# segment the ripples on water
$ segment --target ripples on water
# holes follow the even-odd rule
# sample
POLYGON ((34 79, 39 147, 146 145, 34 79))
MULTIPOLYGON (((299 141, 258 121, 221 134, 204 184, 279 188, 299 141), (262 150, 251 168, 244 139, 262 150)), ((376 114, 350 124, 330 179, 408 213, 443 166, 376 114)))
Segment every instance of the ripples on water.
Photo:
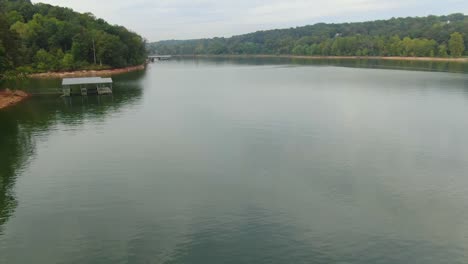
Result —
MULTIPOLYGON (((184 60, 152 64, 146 72, 116 77, 116 90, 113 97, 64 100, 51 97, 36 98, 0 113, 0 161, 0 263, 390 263, 468 263, 468 192, 468 139, 465 134, 468 129, 468 78, 463 74, 330 67, 326 64, 308 65, 298 62, 294 65, 262 60, 184 60)), ((56 80, 38 85, 53 86, 56 80)))

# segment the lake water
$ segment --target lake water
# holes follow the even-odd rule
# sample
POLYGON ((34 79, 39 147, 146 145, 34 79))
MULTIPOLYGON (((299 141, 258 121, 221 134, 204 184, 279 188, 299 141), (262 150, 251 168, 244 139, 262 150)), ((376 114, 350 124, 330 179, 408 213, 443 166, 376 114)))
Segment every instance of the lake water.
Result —
MULTIPOLYGON (((338 64, 296 62, 292 61, 207 59, 203 60, 176 60, 151 64, 146 71, 114 77, 114 96, 63 99, 55 96, 36 97, 12 108, 0 111, 0 263, 340 263, 424 264, 468 263, 468 77, 465 65, 438 69, 452 73, 342 67, 338 64)), ((37 91, 41 87, 59 87, 60 80, 8 83, 37 91)))

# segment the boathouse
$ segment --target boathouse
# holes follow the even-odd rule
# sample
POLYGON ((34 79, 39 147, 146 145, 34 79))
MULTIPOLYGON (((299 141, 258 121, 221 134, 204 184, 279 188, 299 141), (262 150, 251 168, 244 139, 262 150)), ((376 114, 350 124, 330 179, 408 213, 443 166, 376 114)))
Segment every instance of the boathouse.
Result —
POLYGON ((86 77, 82 78, 64 78, 62 81, 62 90, 64 96, 69 96, 73 94, 80 94, 84 96, 90 94, 96 94, 101 95, 108 94, 112 94, 112 82, 113 84, 112 78, 92 77, 86 77))
POLYGON ((169 60, 173 57, 170 55, 152 55, 148 56, 148 61, 153 62, 156 60, 160 61, 164 61, 169 60))

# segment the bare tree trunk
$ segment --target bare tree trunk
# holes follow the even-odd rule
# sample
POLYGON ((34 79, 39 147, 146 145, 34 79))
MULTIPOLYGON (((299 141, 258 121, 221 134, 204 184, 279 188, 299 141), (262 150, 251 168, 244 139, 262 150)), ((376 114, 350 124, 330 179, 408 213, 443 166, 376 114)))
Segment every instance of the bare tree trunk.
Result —
POLYGON ((95 46, 94 37, 92 41, 93 47, 94 59, 94 63, 96 66, 97 61, 96 60, 96 53, 95 46))

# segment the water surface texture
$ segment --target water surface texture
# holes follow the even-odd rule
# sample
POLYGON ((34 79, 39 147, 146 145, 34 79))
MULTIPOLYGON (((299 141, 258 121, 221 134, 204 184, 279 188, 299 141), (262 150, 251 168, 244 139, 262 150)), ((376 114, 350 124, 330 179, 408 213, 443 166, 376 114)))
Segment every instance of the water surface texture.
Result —
MULTIPOLYGON (((36 97, 15 107, 0 111, 0 263, 300 263, 413 264, 468 263, 468 76, 463 73, 428 72, 338 67, 334 66, 225 60, 175 60, 150 65, 146 71, 115 77, 113 97, 75 97, 69 100, 53 96, 36 97)), ((59 87, 60 80, 28 82, 30 89, 59 87)))

